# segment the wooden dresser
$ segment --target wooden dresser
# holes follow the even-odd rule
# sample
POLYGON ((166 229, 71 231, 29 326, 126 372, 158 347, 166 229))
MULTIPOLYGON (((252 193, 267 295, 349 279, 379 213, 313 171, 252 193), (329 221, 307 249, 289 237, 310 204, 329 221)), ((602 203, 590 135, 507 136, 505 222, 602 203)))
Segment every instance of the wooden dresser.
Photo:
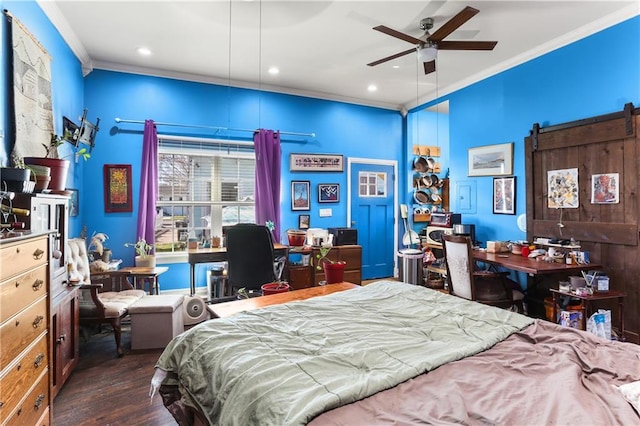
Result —
MULTIPOLYGON (((360 285, 362 281, 362 275, 361 271, 362 265, 362 247, 358 245, 333 246, 326 257, 333 261, 345 261, 346 265, 344 273, 344 281, 360 285)), ((288 266, 288 275, 289 283, 294 290, 296 290, 318 286, 320 282, 326 279, 324 271, 315 267, 320 252, 319 248, 314 247, 308 253, 311 258, 310 264, 305 266, 288 266)))
POLYGON ((49 334, 48 253, 48 233, 28 233, 22 237, 0 239, 0 413, 0 425, 51 425, 51 417, 49 334))

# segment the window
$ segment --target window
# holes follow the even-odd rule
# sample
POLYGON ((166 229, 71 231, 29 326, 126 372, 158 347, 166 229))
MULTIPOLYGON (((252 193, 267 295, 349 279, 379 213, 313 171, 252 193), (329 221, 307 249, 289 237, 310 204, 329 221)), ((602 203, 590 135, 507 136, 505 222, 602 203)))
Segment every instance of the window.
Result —
POLYGON ((159 136, 158 163, 159 194, 157 202, 156 231, 156 253, 182 252, 186 251, 189 238, 201 241, 222 235, 222 227, 242 222, 255 222, 255 203, 254 190, 255 156, 252 143, 159 136))

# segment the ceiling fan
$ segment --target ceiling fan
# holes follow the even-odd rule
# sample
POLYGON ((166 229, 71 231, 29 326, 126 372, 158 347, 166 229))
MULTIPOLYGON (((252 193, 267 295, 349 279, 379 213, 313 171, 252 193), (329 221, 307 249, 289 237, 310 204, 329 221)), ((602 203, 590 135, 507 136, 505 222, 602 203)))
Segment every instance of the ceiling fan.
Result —
POLYGON ((452 18, 431 35, 429 31, 433 26, 433 18, 425 18, 420 21, 420 29, 424 30, 425 34, 420 38, 416 38, 380 24, 372 29, 413 44, 415 47, 367 64, 369 66, 375 66, 380 64, 403 56, 415 52, 418 54, 418 59, 422 61, 425 74, 433 73, 436 69, 435 60, 438 50, 493 50, 498 41, 443 41, 449 35, 478 13, 477 9, 468 6, 452 18))

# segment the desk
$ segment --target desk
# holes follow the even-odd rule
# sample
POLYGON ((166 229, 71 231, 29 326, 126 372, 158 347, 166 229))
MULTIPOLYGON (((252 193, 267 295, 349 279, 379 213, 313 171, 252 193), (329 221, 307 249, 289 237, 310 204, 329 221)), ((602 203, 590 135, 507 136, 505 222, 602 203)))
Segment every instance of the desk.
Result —
POLYGON ((567 296, 579 299, 583 301, 582 308, 583 323, 586 330, 587 315, 593 311, 590 308, 592 302, 600 300, 613 299, 618 299, 619 309, 619 334, 621 340, 625 340, 624 329, 624 314, 623 316, 624 298, 627 293, 613 290, 606 292, 595 292, 590 295, 579 295, 568 292, 563 292, 556 289, 550 289, 553 297, 553 318, 557 318, 557 296, 567 296))
POLYGON ((330 284, 298 290, 289 291, 289 292, 232 301, 208 305, 207 308, 213 318, 224 318, 234 315, 238 313, 289 302, 303 300, 310 298, 361 287, 358 285, 346 282, 341 283, 330 284))
POLYGON ((591 263, 582 265, 578 264, 573 264, 569 265, 565 263, 539 261, 535 259, 509 253, 489 253, 485 251, 473 250, 473 257, 475 260, 501 267, 534 275, 552 274, 559 273, 578 273, 582 270, 599 269, 603 266, 595 263, 591 263))
POLYGON ((168 271, 168 267, 126 267, 119 270, 125 272, 132 276, 134 281, 133 284, 135 288, 138 288, 138 282, 142 283, 141 289, 145 291, 145 282, 149 282, 149 294, 159 294, 159 287, 158 276, 168 271))
MULTIPOLYGON (((227 260, 226 250, 225 246, 220 248, 206 248, 188 249, 188 260, 190 267, 190 295, 192 296, 196 293, 195 284, 195 265, 198 263, 223 262, 227 260)), ((287 256, 289 247, 278 243, 274 243, 274 253, 278 256, 282 255, 287 256)))

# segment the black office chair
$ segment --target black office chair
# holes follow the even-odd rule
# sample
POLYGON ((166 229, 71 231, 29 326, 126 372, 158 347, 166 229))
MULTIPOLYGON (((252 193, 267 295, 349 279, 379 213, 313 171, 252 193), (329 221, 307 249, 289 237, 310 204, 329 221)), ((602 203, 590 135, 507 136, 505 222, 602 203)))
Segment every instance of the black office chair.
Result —
POLYGON ((264 225, 248 224, 243 223, 226 228, 226 243, 228 267, 228 284, 233 294, 237 293, 238 289, 243 288, 248 292, 260 293, 262 285, 276 280, 274 264, 275 258, 272 237, 270 232, 264 225))

